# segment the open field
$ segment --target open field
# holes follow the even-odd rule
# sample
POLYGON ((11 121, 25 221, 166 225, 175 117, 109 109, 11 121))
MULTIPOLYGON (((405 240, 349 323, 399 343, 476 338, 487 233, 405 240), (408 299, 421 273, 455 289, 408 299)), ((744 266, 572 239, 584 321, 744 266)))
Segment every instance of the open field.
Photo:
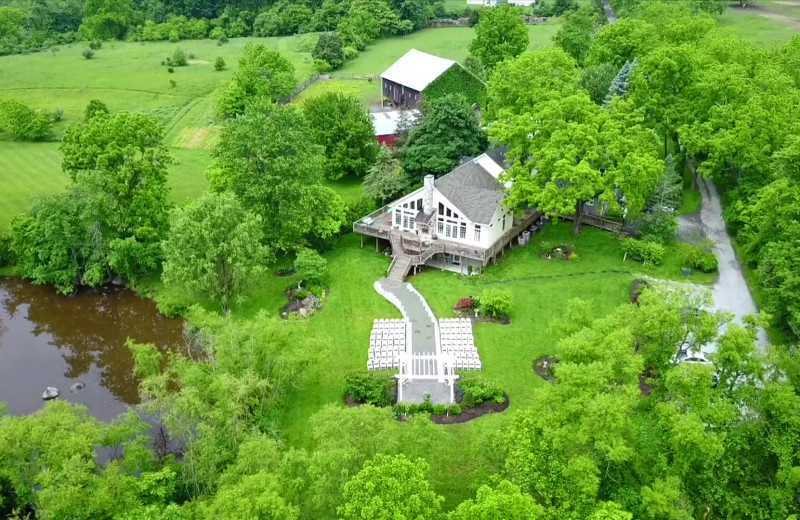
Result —
MULTIPOLYGON (((0 230, 6 228, 14 217, 26 211, 29 207, 33 198, 60 192, 69 184, 69 177, 61 171, 62 155, 58 148, 59 143, 23 143, 0 141, 0 185, 2 189, 0 196, 0 230)), ((171 190, 171 200, 176 203, 180 203, 191 197, 199 195, 206 187, 205 169, 210 160, 210 152, 203 150, 187 150, 171 149, 175 162, 169 169, 169 182, 171 190)))
MULTIPOLYGON (((204 172, 210 161, 210 152, 218 140, 220 127, 213 122, 213 91, 231 77, 243 48, 249 42, 261 42, 283 53, 294 64, 298 81, 312 74, 313 61, 309 55, 315 39, 314 34, 287 37, 231 39, 227 45, 219 46, 212 40, 137 43, 125 42, 106 43, 90 61, 81 57, 82 44, 66 45, 56 52, 0 57, 2 73, 0 96, 16 97, 37 108, 64 110, 64 120, 55 127, 57 133, 70 123, 82 120, 86 104, 92 99, 101 99, 113 111, 131 110, 147 112, 160 118, 165 124, 165 143, 170 147, 176 162, 169 170, 173 201, 179 202, 198 194, 206 187, 204 172), (159 63, 179 48, 196 56, 191 65, 177 68, 172 75, 159 63), (221 55, 227 63, 227 70, 218 72, 213 69, 213 60, 221 55), (168 80, 176 80, 177 86, 172 88, 168 80)), ((32 197, 57 192, 67 185, 68 179, 60 170, 61 158, 57 143, 16 143, 0 141, 0 185, 7 187, 0 198, 0 228, 6 227, 12 218, 28 209, 32 197)), ((425 29, 407 36, 378 40, 337 74, 344 76, 379 74, 409 49, 414 48, 457 60, 464 60, 474 31, 471 27, 425 29)), ((298 98, 299 102, 313 95, 328 91, 351 92, 366 104, 371 100, 380 100, 380 83, 349 79, 333 79, 315 84, 298 98)), ((529 26, 532 48, 548 45, 558 26, 558 21, 529 26)), ((328 183, 348 201, 360 198, 360 185, 354 181, 328 183)))
MULTIPOLYGON (((570 299, 581 298, 592 301, 598 318, 629 299, 631 279, 643 275, 680 279, 680 267, 675 254, 671 250, 663 266, 650 270, 633 261, 622 263, 622 251, 614 235, 585 226, 579 236, 570 235, 571 224, 550 224, 525 247, 512 249, 496 266, 489 267, 480 278, 431 269, 408 279, 428 300, 438 317, 453 317, 452 307, 459 297, 479 295, 485 287, 508 288, 513 294, 512 324, 508 325, 478 323, 475 327, 476 343, 484 364, 483 375, 499 382, 511 397, 511 407, 506 413, 488 416, 460 425, 442 426, 442 438, 434 440, 432 474, 436 490, 447 498, 447 508, 470 496, 469 484, 485 463, 480 450, 490 434, 510 421, 514 412, 534 405, 531 390, 545 384, 532 370, 532 362, 541 355, 555 353, 557 339, 548 327, 563 313, 570 299), (576 247, 580 259, 570 261, 541 259, 538 252, 541 240, 554 244, 569 243, 576 247)), ((330 295, 320 313, 299 324, 309 339, 318 341, 326 348, 304 354, 311 357, 297 386, 288 397, 280 418, 280 428, 290 446, 310 447, 313 442, 309 435, 308 419, 326 404, 342 402, 344 378, 349 371, 365 368, 370 330, 374 319, 399 317, 399 312, 373 289, 373 282, 384 275, 391 259, 375 252, 372 239, 365 239, 363 248, 359 247, 359 235, 349 234, 341 238, 335 249, 326 255, 329 270, 324 282, 330 286, 330 295)), ((285 303, 284 289, 297 281, 294 277, 282 278, 266 275, 249 300, 233 311, 233 319, 249 319, 261 310, 276 314, 285 303)), ((181 295, 159 288, 159 298, 186 299, 181 295)), ((701 283, 713 281, 714 275, 699 275, 690 280, 701 283)))
POLYGON ((222 46, 218 46, 215 40, 192 40, 175 43, 165 42, 149 42, 143 43, 121 42, 106 43, 90 61, 81 56, 83 44, 64 45, 57 53, 47 52, 25 55, 13 55, 0 58, 3 75, 0 96, 16 97, 35 107, 50 110, 61 107, 64 111, 64 124, 80 120, 88 100, 96 98, 104 101, 112 111, 146 111, 166 106, 182 106, 199 97, 207 96, 221 83, 231 77, 236 68, 238 58, 247 42, 259 42, 279 51, 293 63, 298 81, 311 75, 313 64, 310 53, 314 40, 314 35, 275 38, 237 38, 222 46), (161 63, 178 48, 195 55, 187 67, 175 67, 175 72, 171 75, 161 63), (219 72, 214 70, 213 63, 217 56, 222 56, 228 68, 219 72), (173 89, 169 80, 173 80, 177 83, 173 89))
POLYGON ((787 41, 800 32, 800 3, 795 0, 766 0, 743 8, 733 5, 729 7, 723 15, 717 17, 718 25, 732 30, 741 38, 766 48, 772 48, 782 45, 787 41))

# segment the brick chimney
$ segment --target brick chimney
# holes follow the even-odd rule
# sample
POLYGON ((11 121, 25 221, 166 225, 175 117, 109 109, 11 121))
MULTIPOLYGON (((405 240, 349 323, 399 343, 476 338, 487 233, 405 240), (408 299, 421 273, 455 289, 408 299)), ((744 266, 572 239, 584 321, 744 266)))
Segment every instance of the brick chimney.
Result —
POLYGON ((423 211, 426 215, 430 215, 434 210, 433 204, 434 186, 434 175, 430 174, 424 177, 423 202, 423 211))

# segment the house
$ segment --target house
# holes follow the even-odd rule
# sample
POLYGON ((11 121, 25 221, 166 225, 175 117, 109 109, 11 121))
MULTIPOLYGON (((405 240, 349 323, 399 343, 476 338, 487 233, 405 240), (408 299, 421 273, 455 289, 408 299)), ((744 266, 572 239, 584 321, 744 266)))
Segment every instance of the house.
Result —
POLYGON ((396 200, 354 223, 354 231, 363 235, 376 237, 376 248, 381 240, 390 242, 394 259, 389 274, 389 279, 402 280, 411 269, 424 264, 466 272, 475 270, 496 261, 513 239, 531 227, 542 216, 538 211, 528 210, 519 218, 515 218, 513 211, 501 203, 506 196, 505 187, 498 179, 505 167, 503 150, 496 149, 477 157, 468 159, 452 171, 436 179, 433 175, 426 175, 422 187, 396 200))
POLYGON ((384 101, 392 106, 401 107, 417 108, 424 97, 431 98, 455 92, 463 94, 471 104, 476 103, 481 106, 485 105, 486 90, 483 82, 454 61, 411 49, 381 74, 381 88, 384 101))
POLYGON ((496 0, 467 0, 467 5, 481 5, 485 7, 494 7, 498 5, 498 1, 496 0))
POLYGON ((513 5, 524 7, 528 7, 532 6, 536 4, 536 0, 508 0, 507 3, 513 5))
POLYGON ((389 146, 394 146, 395 139, 399 133, 398 127, 405 116, 409 121, 413 121, 419 114, 418 110, 406 110, 402 111, 374 112, 370 114, 371 116, 377 142, 389 146))

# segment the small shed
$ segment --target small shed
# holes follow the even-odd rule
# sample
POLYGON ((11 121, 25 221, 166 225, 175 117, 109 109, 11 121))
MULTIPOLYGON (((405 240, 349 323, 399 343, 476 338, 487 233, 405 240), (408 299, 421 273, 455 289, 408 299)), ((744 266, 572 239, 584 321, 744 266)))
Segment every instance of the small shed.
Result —
POLYGON ((374 112, 370 114, 372 119, 374 129, 377 142, 392 147, 398 134, 398 127, 405 112, 406 117, 413 119, 417 117, 419 113, 417 110, 402 111, 398 110, 397 111, 379 112, 374 112))

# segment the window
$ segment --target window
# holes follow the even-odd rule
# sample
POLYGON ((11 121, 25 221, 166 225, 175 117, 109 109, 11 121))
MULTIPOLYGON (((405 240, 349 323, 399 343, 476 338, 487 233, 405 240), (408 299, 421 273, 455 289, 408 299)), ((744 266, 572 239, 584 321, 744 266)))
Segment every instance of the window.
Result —
POLYGON ((447 217, 451 217, 452 215, 451 211, 448 207, 446 210, 446 215, 447 217))
POLYGON ((475 225, 474 234, 474 239, 476 242, 480 242, 481 238, 481 229, 480 225, 475 225))
POLYGON ((459 230, 459 238, 461 239, 465 239, 466 237, 466 232, 467 228, 466 223, 461 222, 459 230))
POLYGON ((445 211, 444 210, 444 205, 441 203, 439 203, 438 206, 438 214, 440 215, 444 215, 445 211))
POLYGON ((417 201, 417 210, 421 211, 423 208, 423 199, 421 198, 420 197, 417 201))
POLYGON ((395 224, 398 226, 400 226, 401 222, 401 211, 400 213, 399 209, 395 209, 395 224))
POLYGON ((408 228, 408 217, 407 215, 403 215, 403 220, 402 227, 404 228, 408 228))
POLYGON ((454 255, 451 255, 451 263, 454 265, 461 265, 461 256, 459 255, 454 255))
POLYGON ((586 201, 585 205, 588 206, 594 206, 594 199, 590 199, 589 201, 586 201))
POLYGON ((437 231, 440 235, 441 234, 444 232, 444 223, 442 220, 438 220, 437 231))
POLYGON ((504 232, 506 225, 506 217, 504 214, 502 222, 502 229, 504 232))

